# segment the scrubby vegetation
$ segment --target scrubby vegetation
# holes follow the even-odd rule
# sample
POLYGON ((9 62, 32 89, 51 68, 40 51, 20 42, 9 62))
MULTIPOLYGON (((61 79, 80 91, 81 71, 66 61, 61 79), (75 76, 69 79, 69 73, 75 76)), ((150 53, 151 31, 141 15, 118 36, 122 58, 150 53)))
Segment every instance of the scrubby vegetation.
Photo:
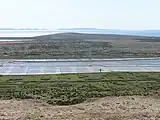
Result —
POLYGON ((25 58, 29 59, 42 58, 44 59, 49 58, 56 59, 83 58, 115 58, 136 57, 160 57, 160 42, 145 42, 133 40, 81 40, 83 41, 77 40, 66 40, 68 41, 62 40, 50 40, 46 41, 34 41, 22 43, 5 43, 1 42, 0 45, 0 59, 5 58, 20 59, 25 58))
POLYGON ((136 57, 160 57, 160 38, 152 37, 129 36, 125 35, 118 35, 96 34, 90 34, 70 33, 62 33, 58 34, 50 35, 36 37, 31 40, 26 41, 4 42, 0 42, 0 58, 5 58, 20 59, 25 58, 29 59, 42 58, 64 59, 75 58, 115 58, 136 57))
POLYGON ((29 76, 0 76, 0 98, 3 99, 39 99, 45 101, 50 104, 57 105, 66 105, 77 104, 93 98, 98 98, 108 96, 123 96, 127 95, 132 96, 130 95, 160 96, 160 73, 93 73, 91 74, 77 74, 55 75, 51 75, 29 76))

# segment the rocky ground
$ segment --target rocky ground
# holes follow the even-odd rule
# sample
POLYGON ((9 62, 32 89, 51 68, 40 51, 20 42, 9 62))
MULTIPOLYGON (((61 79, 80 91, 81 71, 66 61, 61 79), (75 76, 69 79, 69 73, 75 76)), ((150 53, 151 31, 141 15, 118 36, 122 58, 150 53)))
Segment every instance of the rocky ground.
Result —
POLYGON ((49 105, 40 101, 28 100, 24 100, 20 101, 16 100, 1 100, 0 103, 0 120, 160 120, 160 99, 148 97, 133 96, 131 97, 108 97, 96 100, 97 101, 92 102, 88 102, 76 105, 70 106, 55 106, 49 105))

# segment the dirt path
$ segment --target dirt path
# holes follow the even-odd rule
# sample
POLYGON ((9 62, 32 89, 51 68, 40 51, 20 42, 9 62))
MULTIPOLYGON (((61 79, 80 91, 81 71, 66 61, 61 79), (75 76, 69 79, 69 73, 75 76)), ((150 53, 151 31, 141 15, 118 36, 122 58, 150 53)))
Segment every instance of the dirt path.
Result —
POLYGON ((53 106, 43 103, 39 101, 27 100, 20 101, 14 100, 4 101, 0 101, 0 120, 30 120, 28 119, 35 120, 62 120, 60 119, 69 120, 160 120, 160 99, 150 98, 152 97, 145 97, 134 96, 130 97, 108 97, 94 101, 94 102, 87 103, 83 103, 78 105, 70 106, 53 106))

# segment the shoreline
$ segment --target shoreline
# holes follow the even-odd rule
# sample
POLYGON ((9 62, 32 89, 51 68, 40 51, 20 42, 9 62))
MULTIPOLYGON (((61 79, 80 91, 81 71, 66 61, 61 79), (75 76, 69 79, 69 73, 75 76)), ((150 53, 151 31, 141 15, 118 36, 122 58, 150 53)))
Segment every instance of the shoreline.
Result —
POLYGON ((147 58, 117 58, 103 59, 0 59, 0 61, 5 61, 3 60, 7 61, 22 62, 68 62, 66 61, 71 62, 78 62, 78 61, 82 62, 85 61, 83 62, 90 61, 88 62, 97 61, 121 61, 136 60, 160 60, 160 57, 151 57, 147 58))

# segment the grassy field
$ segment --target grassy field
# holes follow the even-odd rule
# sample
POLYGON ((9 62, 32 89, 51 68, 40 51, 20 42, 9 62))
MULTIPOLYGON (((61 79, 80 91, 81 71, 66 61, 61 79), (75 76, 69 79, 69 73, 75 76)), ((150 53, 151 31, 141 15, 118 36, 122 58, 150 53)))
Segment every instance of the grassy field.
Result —
POLYGON ((107 96, 130 96, 134 95, 151 96, 160 96, 160 73, 93 73, 91 74, 78 74, 56 75, 52 75, 30 76, 0 76, 0 98, 3 99, 37 99, 42 100, 50 104, 57 105, 67 105, 76 104, 89 100, 97 98, 99 98, 107 96))

